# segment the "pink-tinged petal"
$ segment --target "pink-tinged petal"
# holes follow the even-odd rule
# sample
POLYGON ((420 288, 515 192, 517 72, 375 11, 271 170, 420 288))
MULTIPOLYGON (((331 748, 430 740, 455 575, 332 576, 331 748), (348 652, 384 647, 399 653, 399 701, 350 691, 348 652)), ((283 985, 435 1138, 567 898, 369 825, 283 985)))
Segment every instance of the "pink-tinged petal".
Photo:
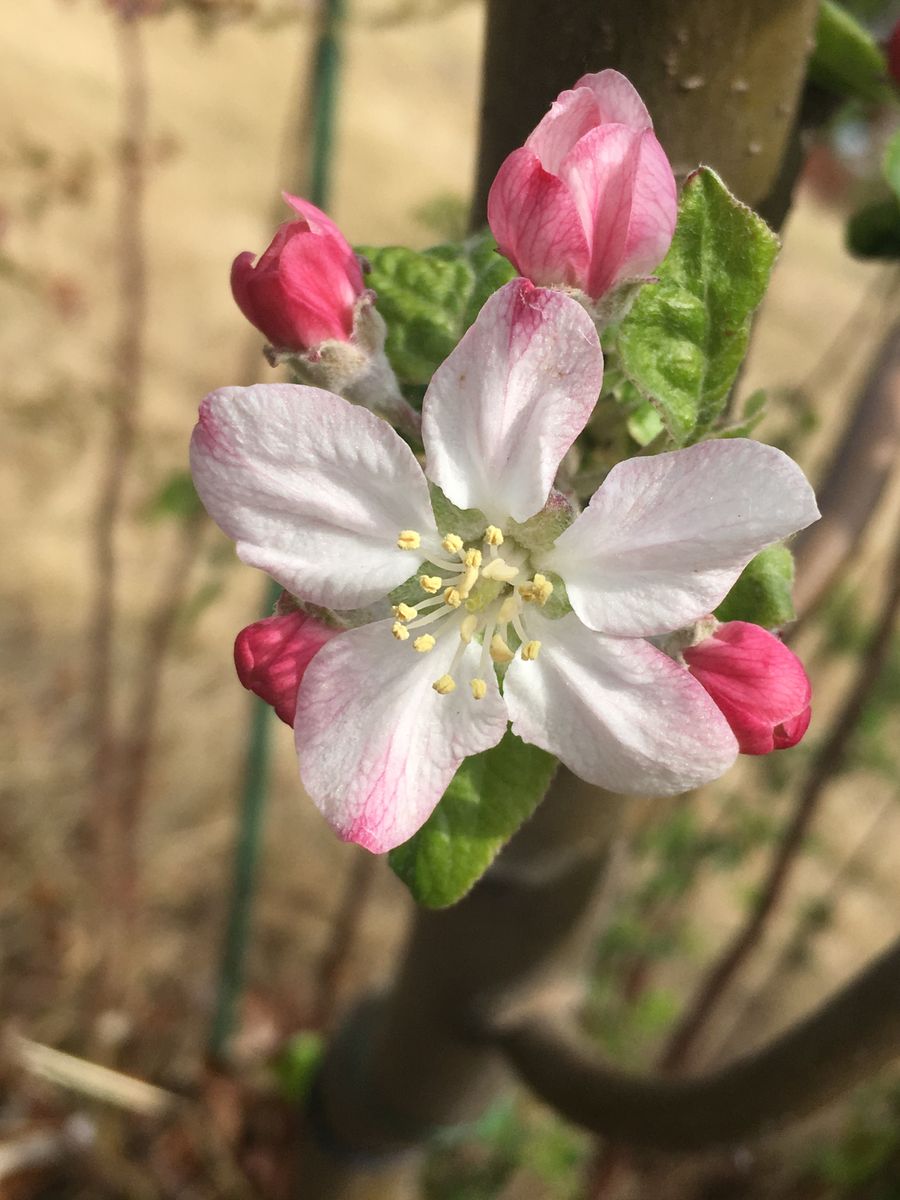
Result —
POLYGON ((618 123, 626 125, 638 132, 652 128, 651 117, 638 92, 626 77, 616 70, 607 69, 601 72, 583 75, 575 85, 576 90, 587 89, 592 93, 601 123, 618 123))
POLYGON ((585 290, 594 300, 604 294, 617 279, 626 251, 643 136, 622 123, 597 126, 581 139, 561 165, 559 175, 569 190, 583 226, 587 232, 590 249, 590 265, 585 290))
POLYGON ((231 283, 235 300, 247 319, 265 335, 277 350, 307 351, 329 340, 349 340, 352 336, 355 303, 365 287, 358 259, 337 226, 316 207, 295 197, 284 197, 301 218, 283 223, 256 264, 248 251, 238 255, 232 267, 231 283))
POLYGON ((529 612, 528 633, 542 643, 538 659, 528 663, 516 657, 507 670, 503 690, 514 733, 558 756, 575 774, 589 782, 618 793, 664 795, 677 794, 720 776, 733 762, 739 748, 726 720, 702 687, 680 665, 642 639, 609 638, 587 629, 572 612, 556 622, 529 612))
POLYGON ((807 675, 798 657, 774 635, 761 627, 736 620, 719 626, 712 635, 682 652, 688 668, 708 692, 727 719, 737 739, 742 753, 760 754, 797 744, 809 725, 811 689, 807 675))
POLYGON ((521 522, 543 508, 561 459, 584 426, 596 402, 602 380, 603 358, 594 324, 578 302, 560 292, 535 288, 525 279, 515 279, 491 296, 457 347, 435 373, 424 400, 422 429, 429 477, 460 508, 478 508, 498 525, 509 516, 521 522))
POLYGON ((548 173, 531 150, 523 147, 510 154, 502 165, 491 187, 488 199, 488 222, 500 250, 521 274, 537 284, 566 284, 573 287, 586 286, 589 263, 589 246, 584 227, 567 188, 556 176, 548 173))
POLYGON ((270 277, 277 284, 279 302, 290 317, 291 325, 297 336, 302 336, 304 345, 312 347, 330 339, 349 340, 353 331, 354 308, 364 285, 356 256, 327 237, 314 238, 299 231, 285 245, 280 256, 277 272, 270 277))
POLYGON ((813 491, 799 467, 778 449, 745 438, 703 442, 683 450, 627 460, 614 467, 587 507, 542 560, 542 566, 563 576, 572 606, 584 622, 597 631, 624 636, 650 636, 686 627, 711 612, 723 599, 748 561, 761 549, 813 523, 819 516, 813 491))
POLYGON ((312 603, 338 609, 357 608, 379 599, 414 573, 426 554, 397 548, 399 531, 413 528, 436 547, 437 537, 426 480, 411 450, 387 423, 366 410, 320 389, 284 384, 221 389, 204 400, 191 443, 191 463, 196 488, 210 516, 235 543, 241 560, 268 573, 292 594, 312 603))
POLYGON ((651 274, 666 256, 674 233, 677 217, 677 187, 670 163, 654 134, 648 130, 642 135, 632 197, 631 212, 623 256, 619 264, 614 282, 651 274))
POLYGON ((246 250, 235 257, 231 268, 230 283, 233 296, 239 308, 248 321, 255 324, 255 311, 250 294, 249 285, 253 275, 254 254, 246 250))
POLYGON ((774 749, 780 749, 790 748, 798 743, 808 730, 811 720, 811 707, 807 706, 805 710, 795 717, 783 722, 776 727, 774 733, 774 749))
POLYGON ((307 225, 314 233, 327 234, 340 239, 346 243, 344 236, 337 224, 323 211, 315 205, 301 197, 282 191, 282 199, 290 207, 305 221, 307 225))
POLYGON ((308 665, 319 649, 341 631, 325 624, 305 612, 297 611, 262 619, 241 630, 235 641, 234 656, 237 673, 243 686, 272 706, 280 719, 289 725, 293 724, 299 686, 308 665))
POLYGON ((536 155, 546 172, 556 175, 563 161, 581 137, 602 122, 597 99, 590 88, 583 87, 562 92, 525 142, 525 146, 536 155))
POLYGON ((470 645, 454 676, 458 687, 449 695, 438 695, 431 685, 447 671, 459 640, 450 632, 429 654, 416 653, 409 642, 399 643, 392 637, 390 620, 350 630, 323 647, 310 664, 300 688, 294 728, 302 780, 311 798, 342 839, 355 842, 376 853, 386 852, 410 838, 429 817, 463 759, 496 745, 507 727, 506 709, 495 683, 481 701, 475 701, 467 682, 477 675, 480 647, 470 645))

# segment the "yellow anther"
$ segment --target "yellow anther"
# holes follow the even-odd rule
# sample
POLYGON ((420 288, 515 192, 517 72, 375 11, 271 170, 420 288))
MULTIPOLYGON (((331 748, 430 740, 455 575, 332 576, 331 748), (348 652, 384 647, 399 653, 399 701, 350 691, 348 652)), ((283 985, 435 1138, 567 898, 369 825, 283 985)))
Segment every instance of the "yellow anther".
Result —
POLYGON ((404 641, 408 639, 410 635, 409 630, 398 621, 393 624, 392 629, 393 637, 399 641, 404 641))
POLYGON ((531 640, 524 643, 521 648, 521 656, 524 661, 533 661, 537 659, 542 643, 538 640, 531 640))
POLYGON ((487 693, 487 684, 485 680, 479 678, 475 678, 470 681, 470 686, 474 700, 480 700, 484 699, 487 693))
POLYGON ((499 546, 503 544, 504 540, 503 532, 497 527, 493 525, 489 525, 485 530, 483 536, 484 540, 488 545, 495 546, 499 546))
POLYGON ((516 616, 519 610, 519 601, 515 594, 511 594, 506 597, 502 603, 497 618, 498 622, 502 624, 510 621, 516 616))
POLYGON ((462 602, 462 597, 459 590, 455 587, 449 587, 444 590, 443 598, 445 603, 452 608, 458 608, 462 602))
POLYGON ((426 592, 433 595, 439 591, 444 581, 438 576, 432 576, 424 575, 419 578, 419 583, 422 589, 426 592))
POLYGON ((416 530, 402 530, 399 535, 397 541, 398 548, 405 550, 416 550, 420 548, 421 542, 421 536, 416 530))
POLYGON ((393 615, 402 621, 409 621, 415 618, 418 614, 418 610, 404 603, 393 606, 393 615))
POLYGON ((465 617, 461 623, 459 632, 460 638, 464 643, 469 644, 478 627, 479 621, 477 616, 472 613, 465 617))
POLYGON ((476 548, 471 548, 466 551, 464 558, 464 565, 468 568, 477 568, 481 566, 482 562, 482 552, 476 548))
POLYGON ((554 589, 553 584, 543 574, 536 574, 534 578, 519 587, 519 593, 526 602, 539 604, 541 606, 545 605, 554 589))
POLYGON ((503 582, 512 582, 519 574, 519 569, 498 556, 481 569, 482 576, 486 579, 503 582))
POLYGON ((414 640, 413 645, 414 650, 420 653, 426 653, 432 650, 435 645, 435 638, 429 634, 425 634, 418 637, 414 640))
POLYGON ((463 539, 455 533, 448 533, 442 540, 442 546, 448 553, 457 554, 463 549, 463 539))
POLYGON ((499 664, 511 662, 515 656, 505 641, 499 634, 495 634, 492 639, 490 645, 490 657, 494 662, 499 664))
POLYGON ((471 566, 466 568, 465 574, 462 583, 458 585, 458 588, 461 599, 466 599, 471 591, 472 588, 478 580, 479 570, 478 566, 471 566))
POLYGON ((447 695, 454 691, 456 686, 455 682, 449 674, 444 674, 432 684, 432 688, 440 695, 447 695))

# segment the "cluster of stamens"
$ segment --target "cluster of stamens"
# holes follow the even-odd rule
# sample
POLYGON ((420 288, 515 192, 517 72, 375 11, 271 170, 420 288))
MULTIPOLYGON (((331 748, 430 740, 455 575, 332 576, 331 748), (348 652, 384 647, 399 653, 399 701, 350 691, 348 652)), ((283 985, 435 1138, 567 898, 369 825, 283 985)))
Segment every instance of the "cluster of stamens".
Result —
MULTIPOLYGON (((482 537, 482 547, 466 546, 461 536, 448 532, 428 560, 443 574, 419 576, 418 583, 426 598, 414 605, 403 603, 394 606, 393 637, 406 643, 416 630, 431 627, 430 632, 415 635, 411 647, 418 653, 430 653, 442 636, 455 632, 460 642, 447 672, 431 684, 437 694, 448 695, 456 689, 455 673, 469 644, 476 638, 481 638, 482 651, 477 675, 468 682, 475 700, 486 697, 492 664, 507 665, 519 653, 524 661, 536 661, 542 644, 528 635, 526 605, 545 605, 553 590, 553 584, 541 573, 517 583, 526 572, 527 557, 515 546, 500 554, 505 538, 498 526, 488 525, 482 537), (519 641, 516 650, 509 648, 510 625, 519 641)), ((422 545, 421 535, 413 530, 402 530, 396 543, 400 549, 419 550, 422 545)))

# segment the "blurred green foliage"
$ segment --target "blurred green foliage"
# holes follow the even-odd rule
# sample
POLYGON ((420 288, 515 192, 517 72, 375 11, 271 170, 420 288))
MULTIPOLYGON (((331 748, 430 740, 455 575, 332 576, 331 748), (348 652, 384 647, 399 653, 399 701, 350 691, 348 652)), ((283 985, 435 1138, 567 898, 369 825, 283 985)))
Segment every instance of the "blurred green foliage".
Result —
POLYGON ((423 1200, 495 1200, 513 1176, 521 1177, 545 1200, 582 1200, 581 1174, 591 1150, 592 1140, 588 1135, 575 1130, 546 1109, 524 1099, 501 1100, 491 1108, 479 1122, 445 1134, 438 1140, 427 1160, 423 1176, 423 1200))

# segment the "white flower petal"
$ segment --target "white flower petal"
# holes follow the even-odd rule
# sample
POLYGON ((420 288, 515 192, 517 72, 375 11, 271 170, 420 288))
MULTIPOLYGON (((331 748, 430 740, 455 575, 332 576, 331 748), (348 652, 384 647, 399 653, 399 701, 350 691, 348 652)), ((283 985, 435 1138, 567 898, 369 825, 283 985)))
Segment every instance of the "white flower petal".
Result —
POLYGON ((269 574, 292 593, 312 603, 343 609, 363 606, 383 596, 414 573, 426 554, 397 548, 399 531, 412 528, 436 544, 436 531, 426 480, 411 450, 385 421, 329 392, 303 386, 278 384, 222 389, 204 399, 190 449, 194 483, 207 510, 224 532, 236 542, 239 558, 269 574))
POLYGON ((684 450, 627 460, 614 467, 581 516, 565 531, 540 565, 563 576, 574 611, 594 630, 625 636, 655 635, 683 627, 708 614, 723 599, 748 561, 761 549, 813 523, 819 516, 813 491, 799 467, 778 449, 744 438, 703 442, 684 450))
POLYGON ((517 656, 506 672, 504 693, 514 733, 558 756, 575 774, 591 783, 620 793, 664 795, 681 793, 719 776, 732 764, 738 750, 736 739, 714 702, 687 670, 642 639, 609 637, 590 631, 571 613, 556 622, 529 613, 529 633, 543 643, 538 659, 527 663, 517 656))
POLYGON ((524 522, 543 507, 561 459, 584 426, 596 402, 602 380, 603 358, 593 322, 575 300, 557 291, 535 287, 525 280, 516 278, 489 298, 472 326, 432 379, 423 406, 423 433, 429 478, 439 485, 450 500, 461 508, 477 508, 498 524, 508 517, 524 522))
POLYGON ((390 620, 358 628, 333 638, 313 659, 300 686, 294 727, 302 781, 313 801, 340 836, 381 854, 409 839, 429 817, 463 759, 499 743, 507 727, 506 709, 495 682, 490 679, 488 695, 476 702, 467 683, 477 674, 480 647, 469 645, 456 673, 456 691, 440 696, 431 686, 446 671, 459 642, 451 632, 430 653, 418 654, 409 643, 399 643, 392 638, 390 620))

